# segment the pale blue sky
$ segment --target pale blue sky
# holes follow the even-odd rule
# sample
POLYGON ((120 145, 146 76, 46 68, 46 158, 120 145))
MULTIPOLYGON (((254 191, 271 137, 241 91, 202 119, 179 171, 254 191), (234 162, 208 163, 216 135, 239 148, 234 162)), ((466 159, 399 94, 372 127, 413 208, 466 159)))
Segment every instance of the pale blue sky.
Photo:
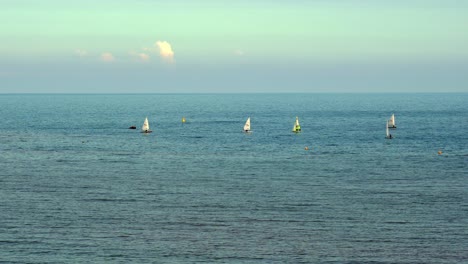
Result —
POLYGON ((158 92, 384 92, 468 92, 466 81, 468 64, 468 1, 441 1, 325 0, 274 1, 270 0, 235 1, 213 0, 196 1, 122 0, 84 1, 32 0, 3 0, 0 4, 0 93, 31 92, 87 93, 158 92))

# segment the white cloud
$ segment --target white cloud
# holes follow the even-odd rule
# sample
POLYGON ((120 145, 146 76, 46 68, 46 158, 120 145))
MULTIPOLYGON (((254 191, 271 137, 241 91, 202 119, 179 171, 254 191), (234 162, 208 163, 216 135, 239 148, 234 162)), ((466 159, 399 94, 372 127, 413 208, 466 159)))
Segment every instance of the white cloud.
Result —
POLYGON ((150 59, 149 55, 148 55, 144 53, 141 53, 137 54, 137 55, 141 61, 149 61, 149 57, 150 59))
POLYGON ((84 57, 88 55, 88 52, 85 50, 80 49, 76 49, 75 52, 76 55, 80 57, 84 57))
POLYGON ((143 62, 148 62, 150 60, 150 56, 148 54, 144 53, 140 53, 132 51, 128 53, 135 58, 135 60, 143 62))
POLYGON ((170 44, 166 41, 158 41, 154 44, 159 48, 159 53, 162 58, 167 62, 172 63, 174 63, 174 53, 170 44))
POLYGON ((238 50, 235 51, 235 54, 238 56, 243 56, 245 54, 244 51, 238 49, 238 50))
POLYGON ((108 52, 104 52, 106 53, 102 53, 100 57, 101 60, 105 62, 111 62, 115 61, 115 57, 110 53, 108 52))

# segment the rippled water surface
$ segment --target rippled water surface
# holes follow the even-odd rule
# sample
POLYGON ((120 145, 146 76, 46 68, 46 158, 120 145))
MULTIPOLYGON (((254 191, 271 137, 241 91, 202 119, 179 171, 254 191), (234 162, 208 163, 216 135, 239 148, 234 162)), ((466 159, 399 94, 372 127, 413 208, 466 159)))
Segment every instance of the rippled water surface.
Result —
POLYGON ((158 263, 458 263, 468 262, 468 94, 340 94, 152 95, 0 95, 0 262, 37 263, 117 262, 158 263), (385 140, 385 122, 394 112, 398 128, 391 131, 395 139, 385 140), (127 128, 132 125, 140 128, 146 115, 154 132, 148 135, 127 128), (250 115, 253 133, 242 133, 243 124, 250 115), (297 134, 290 132, 298 115, 303 133, 297 134), (184 125, 180 120, 183 116, 188 120, 184 125))

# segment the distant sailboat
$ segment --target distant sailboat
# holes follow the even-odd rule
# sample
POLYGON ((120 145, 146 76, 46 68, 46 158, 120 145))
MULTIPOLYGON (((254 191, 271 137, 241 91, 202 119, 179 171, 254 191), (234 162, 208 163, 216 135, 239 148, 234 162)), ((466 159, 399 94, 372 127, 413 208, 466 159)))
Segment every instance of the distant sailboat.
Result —
POLYGON ((142 127, 142 133, 151 133, 152 131, 150 130, 149 123, 147 118, 146 116, 144 123, 142 127))
POLYGON ((386 124, 386 138, 388 139, 392 139, 393 138, 391 134, 389 132, 389 121, 387 121, 386 124))
POLYGON ((297 133, 301 132, 301 128, 299 122, 298 117, 296 117, 296 120, 292 130, 292 132, 297 133))
POLYGON ((246 122, 244 126, 244 132, 250 132, 250 117, 249 117, 246 122))
POLYGON ((396 129, 395 121, 395 117, 393 113, 389 121, 388 122, 388 128, 392 129, 396 129))

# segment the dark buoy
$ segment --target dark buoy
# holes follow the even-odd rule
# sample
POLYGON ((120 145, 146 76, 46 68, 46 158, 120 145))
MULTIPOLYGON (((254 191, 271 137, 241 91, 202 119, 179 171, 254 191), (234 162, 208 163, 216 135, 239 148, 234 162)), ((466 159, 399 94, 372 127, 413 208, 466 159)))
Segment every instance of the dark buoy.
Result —
POLYGON ((129 129, 136 129, 136 126, 130 126, 129 129))

